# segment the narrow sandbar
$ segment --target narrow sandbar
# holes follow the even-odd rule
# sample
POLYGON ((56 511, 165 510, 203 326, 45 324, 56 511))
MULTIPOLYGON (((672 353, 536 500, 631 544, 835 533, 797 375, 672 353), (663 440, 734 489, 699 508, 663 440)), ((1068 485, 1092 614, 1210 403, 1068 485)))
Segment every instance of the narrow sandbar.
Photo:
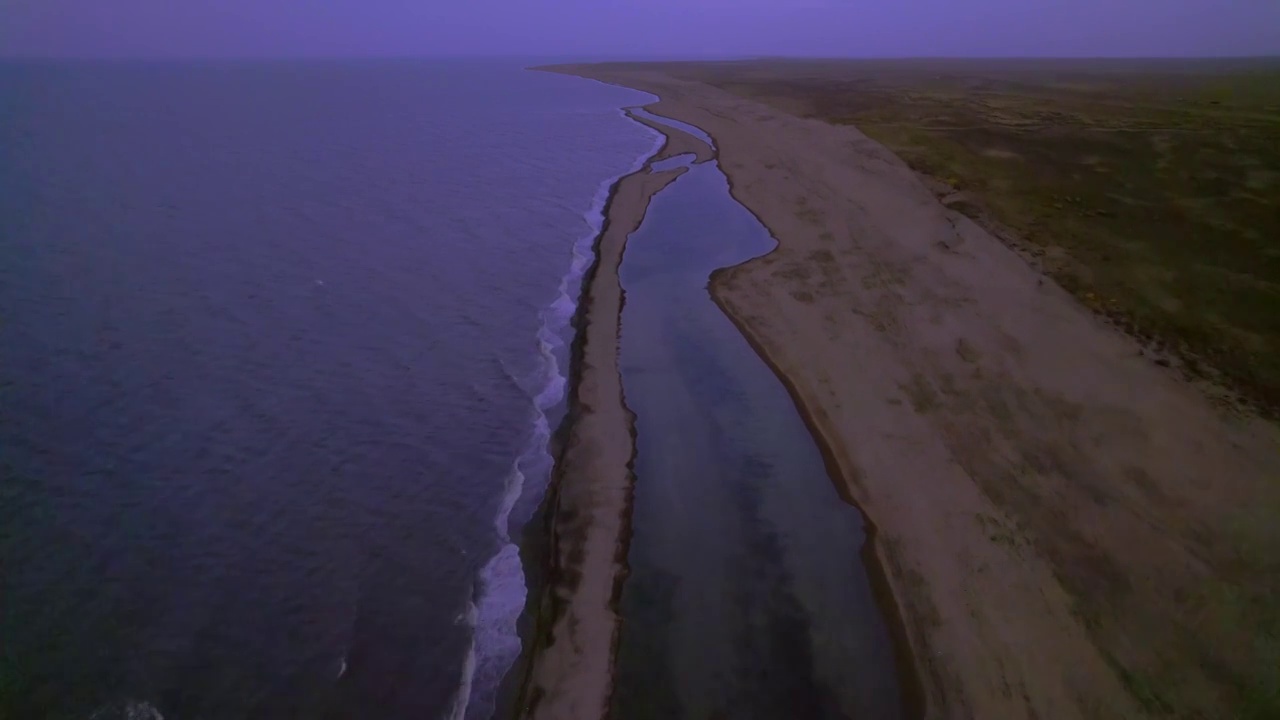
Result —
POLYGON ((613 669, 619 633, 618 596, 625 573, 633 479, 631 466, 635 451, 633 418, 624 401, 617 351, 623 296, 618 273, 627 237, 640 226, 651 198, 685 172, 687 167, 651 173, 654 160, 694 152, 700 161, 711 158, 710 149, 691 135, 632 117, 667 136, 665 144, 641 169, 620 179, 610 191, 602 230, 595 244, 595 261, 584 276, 582 294, 576 315, 569 406, 547 504, 549 539, 547 578, 537 605, 537 617, 526 677, 520 695, 520 714, 532 718, 599 718, 605 715, 613 683, 613 669))

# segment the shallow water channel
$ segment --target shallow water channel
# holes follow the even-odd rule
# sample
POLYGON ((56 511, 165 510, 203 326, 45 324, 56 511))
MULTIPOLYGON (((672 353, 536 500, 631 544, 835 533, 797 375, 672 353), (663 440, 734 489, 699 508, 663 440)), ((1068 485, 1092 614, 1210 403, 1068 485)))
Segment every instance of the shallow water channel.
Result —
POLYGON ((642 226, 630 237, 620 271, 626 297, 621 329, 621 363, 626 401, 636 415, 637 450, 633 532, 622 599, 623 622, 613 714, 617 718, 900 718, 902 705, 888 629, 875 602, 860 555, 865 536, 861 515, 839 497, 816 445, 785 388, 710 297, 707 287, 711 271, 769 252, 775 244, 768 231, 729 194, 727 180, 715 161, 696 166, 654 198, 642 226))

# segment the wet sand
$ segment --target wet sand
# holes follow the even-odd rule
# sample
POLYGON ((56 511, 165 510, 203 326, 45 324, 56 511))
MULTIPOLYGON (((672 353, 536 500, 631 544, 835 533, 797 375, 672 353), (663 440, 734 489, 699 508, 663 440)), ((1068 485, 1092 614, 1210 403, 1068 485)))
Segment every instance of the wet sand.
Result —
MULTIPOLYGON (((632 87, 663 98, 648 109, 702 128, 714 138, 734 196, 766 225, 781 244, 773 253, 714 274, 712 296, 790 389, 826 452, 838 488, 876 527, 872 556, 881 570, 887 614, 902 618, 901 633, 921 688, 924 717, 1076 718, 1141 716, 1160 707, 1142 692, 1141 669, 1169 658, 1208 658, 1226 668, 1239 661, 1230 633, 1201 633, 1194 611, 1205 587, 1242 552, 1268 552, 1279 544, 1241 549, 1231 528, 1265 526, 1280 506, 1280 432, 1250 417, 1225 417, 1198 389, 1141 356, 1133 342, 1106 326, 989 233, 941 204, 908 167, 855 129, 798 118, 718 90, 636 66, 574 66, 556 70, 632 87)), ((618 570, 628 489, 613 460, 635 452, 617 384, 616 313, 602 311, 597 334, 588 326, 579 407, 585 409, 577 445, 562 459, 559 506, 589 509, 557 521, 565 567, 581 567, 581 584, 561 583, 568 606, 556 636, 561 652, 534 661, 540 717, 599 717, 603 714, 617 615, 603 578, 618 570)), ((636 228, 654 179, 619 188, 616 227, 636 228)), ((617 301, 616 261, 602 248, 598 290, 606 308, 617 301)), ((1209 672, 1188 672, 1186 680, 1230 706, 1230 685, 1209 672)))

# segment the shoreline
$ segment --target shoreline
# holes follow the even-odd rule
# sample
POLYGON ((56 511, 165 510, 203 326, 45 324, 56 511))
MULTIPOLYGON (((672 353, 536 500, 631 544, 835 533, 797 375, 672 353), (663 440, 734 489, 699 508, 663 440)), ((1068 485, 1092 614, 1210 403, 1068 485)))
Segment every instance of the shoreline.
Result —
POLYGON ((635 438, 634 417, 626 405, 618 369, 617 342, 624 299, 618 273, 627 237, 641 225, 651 199, 686 171, 686 167, 651 173, 652 163, 692 152, 700 163, 712 158, 709 147, 687 133, 653 123, 623 108, 628 118, 661 133, 664 142, 633 172, 616 179, 608 191, 600 230, 592 244, 592 260, 583 273, 579 300, 574 313, 566 415, 553 434, 551 452, 556 461, 539 522, 530 523, 526 536, 538 526, 543 536, 525 557, 541 576, 531 583, 521 634, 526 648, 510 675, 520 675, 512 704, 518 717, 604 717, 611 697, 620 623, 617 607, 626 573, 634 476, 635 438))
POLYGON ((820 452, 829 477, 841 499, 857 510, 863 521, 864 541, 860 555, 877 607, 889 632, 893 649, 896 674, 901 690, 901 706, 905 720, 916 720, 926 717, 927 704, 920 663, 912 646, 905 616, 886 566, 888 559, 881 555, 877 525, 848 490, 849 480, 828 436, 803 400, 795 383, 784 371, 762 342, 727 304, 718 287, 724 274, 758 258, 753 258, 737 264, 718 269, 711 273, 708 283, 709 294, 712 299, 783 386, 820 452))

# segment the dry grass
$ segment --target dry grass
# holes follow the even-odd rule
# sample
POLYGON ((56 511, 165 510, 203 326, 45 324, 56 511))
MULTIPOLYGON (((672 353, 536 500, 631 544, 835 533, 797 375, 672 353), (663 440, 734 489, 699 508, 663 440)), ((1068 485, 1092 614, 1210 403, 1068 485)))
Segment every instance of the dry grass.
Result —
POLYGON ((1280 411, 1280 62, 1256 60, 1214 61, 917 60, 909 61, 762 61, 666 65, 668 72, 760 100, 791 113, 854 125, 896 152, 914 168, 963 193, 954 207, 992 226, 1010 229, 1005 235, 1066 289, 1123 329, 1147 341, 1163 362, 1179 363, 1189 374, 1218 381, 1273 417, 1280 411))

